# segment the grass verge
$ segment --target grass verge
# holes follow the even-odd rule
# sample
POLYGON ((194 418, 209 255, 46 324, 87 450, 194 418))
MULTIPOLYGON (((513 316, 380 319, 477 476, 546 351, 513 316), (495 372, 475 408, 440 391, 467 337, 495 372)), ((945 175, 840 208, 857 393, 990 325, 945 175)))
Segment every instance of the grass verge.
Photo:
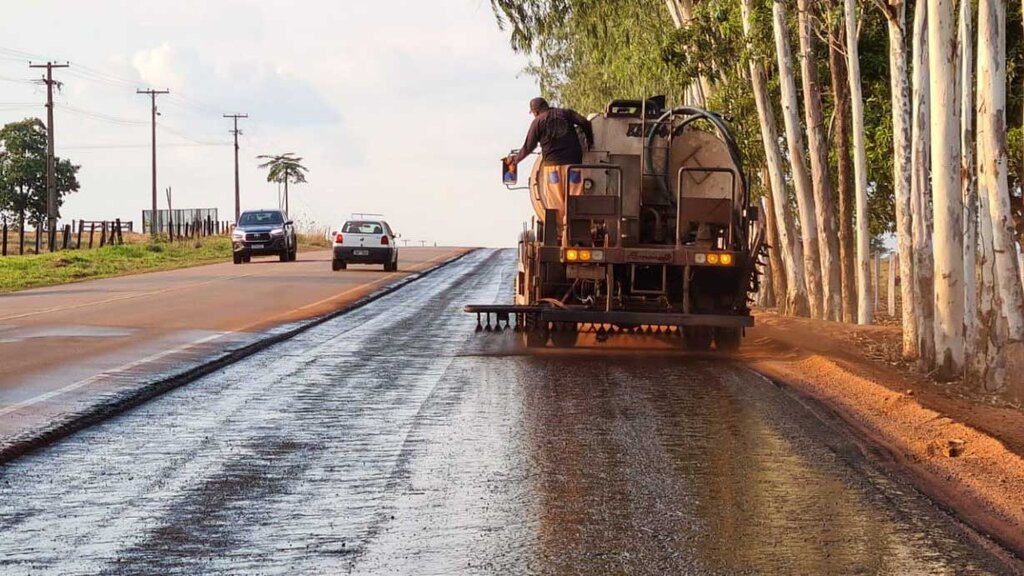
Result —
POLYGON ((229 260, 231 256, 231 242, 228 238, 215 237, 183 243, 170 243, 164 242, 129 244, 115 246, 109 245, 99 249, 66 251, 33 255, 0 257, 0 293, 71 282, 145 272, 173 269, 229 260))

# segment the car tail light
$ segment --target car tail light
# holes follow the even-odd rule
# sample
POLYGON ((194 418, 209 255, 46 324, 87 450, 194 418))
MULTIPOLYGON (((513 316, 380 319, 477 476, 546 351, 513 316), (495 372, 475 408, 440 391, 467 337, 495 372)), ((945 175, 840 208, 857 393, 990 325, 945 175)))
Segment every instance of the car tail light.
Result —
POLYGON ((339 233, 340 234, 337 234, 335 238, 335 242, 339 244, 343 243, 343 235, 339 233))
POLYGON ((381 237, 381 245, 387 245, 389 244, 389 240, 387 236, 386 235, 381 237))

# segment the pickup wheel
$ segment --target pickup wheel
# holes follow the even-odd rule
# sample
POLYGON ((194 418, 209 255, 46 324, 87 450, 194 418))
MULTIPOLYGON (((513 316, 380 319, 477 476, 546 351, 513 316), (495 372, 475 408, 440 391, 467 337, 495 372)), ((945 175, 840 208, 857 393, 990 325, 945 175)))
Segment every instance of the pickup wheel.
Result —
POLYGON ((290 251, 286 248, 279 254, 279 258, 280 262, 286 262, 290 261, 290 251))
POLYGON ((239 265, 243 263, 243 258, 241 254, 239 253, 234 253, 233 256, 233 262, 235 265, 239 265))
POLYGON ((332 260, 332 271, 338 271, 343 270, 347 268, 347 264, 343 261, 337 260, 332 260))

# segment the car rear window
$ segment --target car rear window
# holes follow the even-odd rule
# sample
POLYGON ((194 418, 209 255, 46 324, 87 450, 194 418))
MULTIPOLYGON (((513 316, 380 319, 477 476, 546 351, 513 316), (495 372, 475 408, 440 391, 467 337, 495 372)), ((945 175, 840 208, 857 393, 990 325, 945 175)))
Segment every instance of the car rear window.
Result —
POLYGON ((280 212, 267 211, 265 212, 247 212, 242 214, 239 220, 239 225, 245 226, 248 225, 275 225, 285 223, 280 212))
POLYGON ((344 233, 357 234, 382 234, 383 232, 381 225, 375 222, 355 221, 350 221, 345 223, 342 232, 344 233))

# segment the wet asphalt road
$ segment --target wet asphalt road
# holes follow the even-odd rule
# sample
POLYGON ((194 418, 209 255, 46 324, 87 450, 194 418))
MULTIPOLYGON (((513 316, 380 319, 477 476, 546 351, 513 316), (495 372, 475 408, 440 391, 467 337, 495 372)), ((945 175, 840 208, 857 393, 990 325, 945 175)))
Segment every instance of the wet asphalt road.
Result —
POLYGON ((474 320, 459 312, 466 302, 505 302, 510 295, 513 253, 479 251, 387 297, 21 460, 0 467, 0 574, 523 574, 736 574, 984 574, 1010 571, 975 536, 900 481, 879 473, 833 425, 821 421, 783 391, 729 359, 673 352, 635 353, 594 349, 526 354, 515 345, 513 334, 473 335, 474 320))

